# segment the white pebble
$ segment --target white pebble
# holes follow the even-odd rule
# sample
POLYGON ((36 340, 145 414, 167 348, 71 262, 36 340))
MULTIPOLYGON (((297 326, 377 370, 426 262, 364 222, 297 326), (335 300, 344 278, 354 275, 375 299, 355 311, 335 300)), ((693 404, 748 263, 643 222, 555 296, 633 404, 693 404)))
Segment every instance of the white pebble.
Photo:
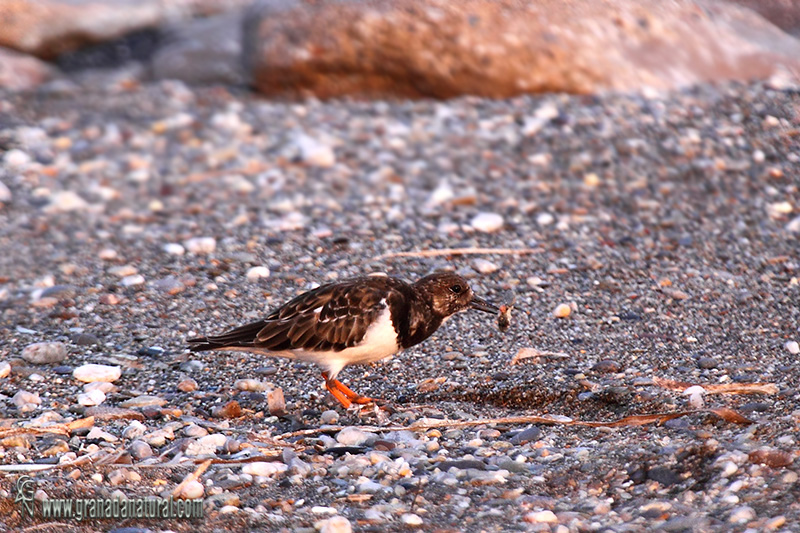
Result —
POLYGON ((28 164, 31 160, 31 156, 27 153, 19 149, 11 149, 6 152, 3 160, 6 165, 11 168, 15 167, 19 167, 28 164))
POLYGON ((352 526, 350 522, 347 518, 340 516, 334 516, 324 521, 323 525, 320 529, 320 533, 352 533, 352 526))
POLYGON ((0 182, 0 203, 9 203, 12 199, 12 194, 9 188, 2 182, 0 182))
POLYGON ((183 244, 190 253, 197 254, 210 254, 214 252, 216 248, 216 240, 212 237, 197 237, 186 240, 183 244))
POLYGON ((488 233, 494 232, 499 230, 503 227, 504 221, 503 217, 497 213, 481 212, 472 219, 471 225, 475 230, 488 233))
POLYGON ((246 276, 249 281, 255 281, 259 279, 266 278, 270 277, 270 271, 268 267, 264 266, 256 266, 248 269, 246 276))
POLYGON ((406 513, 401 516, 401 522, 407 525, 412 526, 420 526, 424 523, 421 517, 415 514, 411 513, 406 513))
POLYGON ((193 480, 186 483, 182 488, 179 495, 179 498, 191 499, 195 499, 202 498, 204 494, 204 488, 203 484, 196 480, 193 480))
POLYGON ((134 274, 136 275, 125 276, 120 282, 121 285, 125 287, 137 286, 145 283, 145 278, 140 274, 134 274))
POLYGON ((336 161, 335 153, 331 147, 307 135, 299 135, 296 140, 296 144, 299 149, 301 159, 309 165, 326 168, 333 166, 336 161))
POLYGON ((496 272, 500 267, 496 264, 488 260, 479 258, 473 261, 473 268, 478 272, 482 274, 490 274, 496 272))
POLYGON ((104 431, 98 427, 94 427, 86 436, 87 439, 101 439, 107 442, 115 442, 119 440, 116 436, 104 431))
POLYGON ((83 198, 73 191, 59 191, 51 195, 49 204, 45 207, 45 211, 53 213, 58 212, 68 212, 86 209, 88 207, 88 203, 83 198))
POLYGON ((454 198, 454 191, 448 182, 444 181, 432 192, 427 202, 427 206, 430 208, 438 207, 454 198))
POLYGON ((800 216, 799 216, 790 221, 786 226, 786 231, 793 233, 800 233, 800 216))
POLYGON ((370 438, 370 434, 352 427, 348 427, 340 431, 336 436, 336 440, 344 446, 359 446, 365 443, 370 438))
POLYGON ((9 362, 5 361, 1 363, 0 364, 0 378, 5 378, 9 376, 11 372, 11 366, 9 362))
POLYGON ((286 472, 288 470, 288 466, 282 463, 276 462, 254 462, 246 464, 242 467, 242 473, 257 476, 267 477, 272 476, 286 472))
POLYGON ((245 391, 258 392, 263 391, 267 389, 267 385, 259 380, 249 378, 247 379, 241 379, 237 380, 234 384, 235 388, 245 391))
POLYGON ((182 256, 185 252, 185 248, 181 244, 175 243, 169 243, 164 245, 162 249, 166 253, 171 255, 182 256))
POLYGON ((104 402, 106 398, 105 393, 98 389, 94 389, 88 392, 82 393, 77 396, 77 400, 80 405, 87 406, 93 406, 98 405, 104 402))
POLYGON ((799 345, 797 341, 788 341, 785 345, 786 350, 791 354, 794 355, 800 354, 800 343, 799 345))
POLYGON ((735 524, 740 524, 752 521, 756 518, 756 514, 753 508, 748 506, 742 506, 732 510, 729 518, 729 522, 735 524))
POLYGON ((530 523, 558 523, 558 518, 552 511, 548 510, 528 513, 523 520, 530 523))
POLYGON ((552 224, 555 220, 554 216, 549 213, 545 212, 539 214, 536 218, 537 224, 541 226, 547 226, 552 224))
POLYGON ((121 367, 117 366, 102 365, 96 364, 86 364, 74 369, 73 374, 74 378, 84 382, 97 382, 95 381, 111 382, 115 381, 121 377, 121 367))
POLYGON ((13 396, 12 400, 15 406, 22 412, 26 412, 33 411, 37 406, 41 404, 41 400, 38 393, 32 393, 24 390, 20 390, 13 396))

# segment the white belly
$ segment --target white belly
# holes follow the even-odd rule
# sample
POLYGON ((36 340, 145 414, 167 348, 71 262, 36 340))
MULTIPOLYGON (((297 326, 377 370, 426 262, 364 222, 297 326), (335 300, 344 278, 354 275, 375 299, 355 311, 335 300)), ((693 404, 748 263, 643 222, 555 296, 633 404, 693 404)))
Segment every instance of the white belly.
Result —
POLYGON ((363 364, 376 361, 397 353, 400 351, 396 332, 392 324, 390 311, 387 305, 372 326, 368 328, 363 340, 356 346, 348 348, 338 352, 329 352, 325 353, 302 350, 295 350, 274 354, 288 357, 302 361, 313 362, 327 371, 330 378, 334 379, 344 366, 354 364, 363 364))

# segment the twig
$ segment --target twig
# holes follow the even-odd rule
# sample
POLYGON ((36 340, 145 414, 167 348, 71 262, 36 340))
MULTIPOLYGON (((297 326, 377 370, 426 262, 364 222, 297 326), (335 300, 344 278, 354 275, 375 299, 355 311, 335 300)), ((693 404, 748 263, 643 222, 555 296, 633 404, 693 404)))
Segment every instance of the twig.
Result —
POLYGON ((521 348, 510 362, 510 365, 516 365, 521 361, 526 359, 535 358, 564 359, 571 358, 568 354, 564 352, 541 351, 535 348, 521 348))
POLYGON ((520 424, 537 424, 594 427, 635 427, 655 423, 659 425, 676 418, 696 414, 713 414, 729 422, 740 424, 748 424, 752 422, 731 409, 722 408, 718 409, 704 409, 642 415, 634 415, 611 421, 581 421, 568 418, 558 418, 551 416, 527 415, 460 421, 423 418, 408 426, 330 426, 300 430, 279 435, 273 438, 278 440, 302 436, 310 436, 315 434, 340 431, 347 427, 351 427, 366 432, 384 432, 408 430, 424 430, 438 428, 459 428, 493 424, 515 425, 520 424))
POLYGON ((196 481, 205 471, 212 464, 212 460, 210 459, 200 464, 195 471, 186 476, 182 482, 178 484, 172 493, 172 496, 176 498, 181 494, 181 492, 185 485, 192 481, 196 481))
POLYGON ((678 381, 655 377, 652 380, 654 385, 673 391, 682 392, 688 388, 697 385, 704 389, 706 394, 761 394, 772 395, 778 393, 778 388, 775 384, 769 383, 743 383, 721 384, 698 384, 678 381))
POLYGON ((94 426, 94 417, 90 416, 85 418, 79 419, 68 423, 56 424, 44 427, 14 427, 0 428, 0 439, 12 436, 28 434, 41 434, 54 433, 67 436, 76 429, 90 427, 94 426))
POLYGON ((483 248, 470 247, 466 248, 450 248, 418 251, 394 252, 380 255, 372 258, 372 262, 391 258, 406 257, 431 257, 457 255, 522 255, 538 253, 545 251, 541 248, 525 248, 521 249, 501 248, 483 248))

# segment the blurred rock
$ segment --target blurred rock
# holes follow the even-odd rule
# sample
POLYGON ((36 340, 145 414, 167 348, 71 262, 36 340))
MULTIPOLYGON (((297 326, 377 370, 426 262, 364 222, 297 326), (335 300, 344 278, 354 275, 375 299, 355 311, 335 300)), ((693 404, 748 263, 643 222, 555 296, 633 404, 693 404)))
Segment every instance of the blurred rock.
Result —
POLYGON ((245 78, 241 57, 242 12, 236 11, 209 18, 190 20, 178 26, 166 29, 165 44, 152 58, 152 75, 157 79, 177 79, 193 84, 220 84, 243 85, 245 78))
POLYGON ((347 95, 451 98, 463 94, 502 98, 522 93, 562 91, 580 93, 648 87, 666 89, 712 80, 769 78, 780 64, 800 68, 800 43, 749 10, 722 2, 673 2, 621 0, 606 2, 545 0, 533 3, 475 0, 453 3, 442 0, 413 0, 364 2, 331 0, 304 4, 297 1, 261 0, 245 16, 244 61, 250 66, 255 87, 265 94, 312 94, 324 98, 347 95))
POLYGON ((753 10, 764 18, 788 33, 800 37, 800 3, 796 0, 727 0, 733 3, 746 7, 753 10))
MULTIPOLYGON (((34 88, 52 77, 55 72, 50 66, 36 58, 5 48, 0 48, 0 88, 15 90, 26 90, 34 88)), ((8 201, 3 199, 3 195, 0 191, 0 201, 8 201)))

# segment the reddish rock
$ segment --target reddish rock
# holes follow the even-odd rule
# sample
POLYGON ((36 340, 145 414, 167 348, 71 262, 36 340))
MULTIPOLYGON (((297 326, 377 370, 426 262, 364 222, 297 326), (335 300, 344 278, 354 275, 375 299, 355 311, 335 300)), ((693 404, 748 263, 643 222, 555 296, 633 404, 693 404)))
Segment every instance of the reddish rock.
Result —
POLYGON ((52 77, 54 72, 50 66, 36 58, 4 48, 0 48, 0 88, 4 88, 14 90, 24 90, 34 88, 52 77))
POLYGON ((796 36, 800 36, 800 0, 728 0, 734 3, 744 6, 751 9, 786 32, 796 36))
POLYGON ((705 81, 770 77, 781 63, 793 68, 800 68, 800 43, 749 10, 723 2, 679 0, 667 3, 661 0, 541 0, 533 3, 508 0, 394 0, 320 0, 305 3, 295 0, 260 1, 246 18, 244 47, 254 86, 267 95, 315 95, 323 98, 350 95, 448 98, 466 94, 505 98, 519 93, 561 91, 584 94, 603 90, 629 90, 643 87, 672 88, 705 81))

